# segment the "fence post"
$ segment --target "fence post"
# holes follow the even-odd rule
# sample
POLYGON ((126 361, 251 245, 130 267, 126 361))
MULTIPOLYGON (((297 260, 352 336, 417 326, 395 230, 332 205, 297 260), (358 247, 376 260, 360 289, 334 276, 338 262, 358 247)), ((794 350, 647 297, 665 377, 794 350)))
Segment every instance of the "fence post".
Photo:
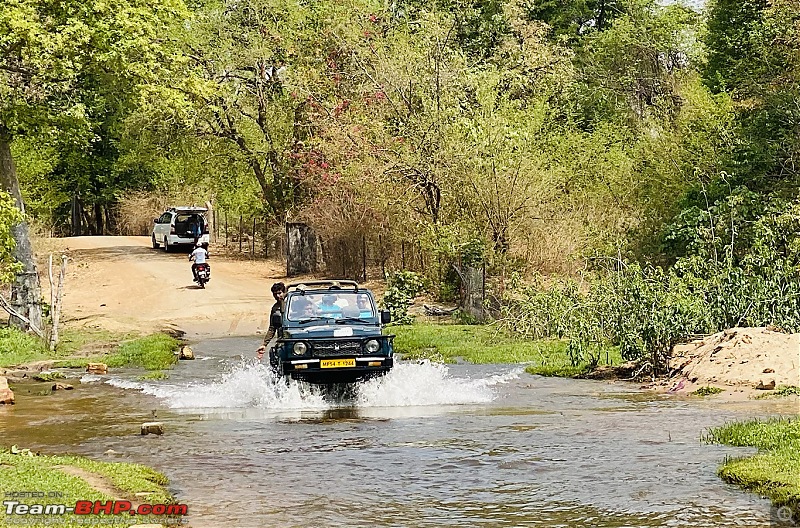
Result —
POLYGON ((367 281, 367 261, 366 240, 366 236, 362 234, 362 267, 363 271, 362 275, 363 279, 363 283, 367 281))
POLYGON ((486 304, 486 264, 487 263, 483 262, 482 269, 482 285, 481 308, 481 321, 484 322, 486 318, 486 312, 485 314, 486 304))
MULTIPOLYGON (((282 236, 281 241, 281 249, 282 255, 284 252, 284 241, 285 239, 288 246, 289 226, 288 222, 285 222, 285 236, 282 236)), ((289 276, 289 252, 287 247, 285 252, 286 264, 286 275, 289 276)))
POLYGON ((382 237, 379 233, 379 249, 381 257, 381 273, 382 278, 386 278, 385 264, 386 260, 386 253, 383 246, 382 239, 382 237))
POLYGON ((242 214, 240 214, 239 225, 238 233, 239 245, 239 251, 241 254, 242 250, 242 236, 243 226, 242 228, 243 223, 243 219, 242 214))
POLYGON ((265 259, 269 259, 269 248, 270 242, 268 229, 266 221, 265 220, 263 229, 264 249, 264 255, 265 259))
POLYGON ((227 210, 225 213, 225 245, 227 249, 228 243, 228 219, 227 210))
POLYGON ((252 236, 251 247, 251 259, 255 259, 255 255, 256 225, 256 218, 254 215, 253 220, 252 236))

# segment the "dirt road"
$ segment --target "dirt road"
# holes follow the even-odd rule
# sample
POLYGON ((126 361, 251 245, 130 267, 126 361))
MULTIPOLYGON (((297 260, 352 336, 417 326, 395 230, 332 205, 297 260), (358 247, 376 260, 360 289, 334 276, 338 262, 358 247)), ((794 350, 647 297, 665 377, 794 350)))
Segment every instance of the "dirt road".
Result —
MULTIPOLYGON (((65 324, 90 326, 115 331, 150 332, 173 326, 195 336, 252 335, 265 331, 268 326, 267 314, 272 302, 269 288, 273 281, 284 279, 284 264, 280 261, 231 260, 215 256, 213 245, 211 251, 212 279, 205 290, 193 284, 188 252, 170 253, 152 249, 148 237, 74 237, 70 238, 40 240, 36 247, 41 258, 52 252, 57 256, 61 251, 69 257, 63 308, 65 324)), ((43 288, 47 288, 47 271, 43 262, 39 264, 43 288)))

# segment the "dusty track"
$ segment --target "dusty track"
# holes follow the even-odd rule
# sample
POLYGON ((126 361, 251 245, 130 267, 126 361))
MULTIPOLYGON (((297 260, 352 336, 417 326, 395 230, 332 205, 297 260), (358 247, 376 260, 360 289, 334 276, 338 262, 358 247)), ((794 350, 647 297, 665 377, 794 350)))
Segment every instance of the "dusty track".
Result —
POLYGON ((75 237, 60 239, 38 240, 37 248, 40 259, 40 270, 45 297, 49 297, 45 258, 51 251, 56 257, 62 252, 70 257, 63 306, 65 324, 90 326, 115 331, 154 331, 173 326, 197 336, 252 335, 265 330, 268 325, 267 314, 272 301, 269 288, 272 282, 284 279, 285 268, 281 261, 247 260, 232 260, 215 256, 213 244, 211 250, 212 279, 205 289, 200 289, 192 282, 191 265, 188 259, 188 251, 167 254, 162 250, 151 249, 149 237, 75 237))

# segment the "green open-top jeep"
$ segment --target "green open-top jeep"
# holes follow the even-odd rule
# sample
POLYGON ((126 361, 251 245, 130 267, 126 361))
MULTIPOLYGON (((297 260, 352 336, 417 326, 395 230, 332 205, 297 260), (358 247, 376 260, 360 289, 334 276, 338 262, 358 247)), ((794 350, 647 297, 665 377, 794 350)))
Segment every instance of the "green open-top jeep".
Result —
POLYGON ((390 322, 389 312, 378 310, 372 293, 352 281, 325 280, 288 285, 283 311, 273 314, 272 326, 280 327, 277 341, 270 353, 270 364, 278 374, 316 384, 349 383, 385 374, 393 367, 393 335, 384 335, 381 326, 390 322))

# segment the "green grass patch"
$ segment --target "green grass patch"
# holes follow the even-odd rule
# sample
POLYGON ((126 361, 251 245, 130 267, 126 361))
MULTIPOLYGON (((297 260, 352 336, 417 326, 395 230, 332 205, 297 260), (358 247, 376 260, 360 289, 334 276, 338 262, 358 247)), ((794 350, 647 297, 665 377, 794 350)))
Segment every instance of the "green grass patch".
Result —
POLYGON ((720 477, 727 482, 733 483, 753 492, 768 496, 775 505, 789 505, 796 509, 800 503, 800 418, 730 423, 718 428, 712 429, 705 440, 735 446, 747 446, 756 447, 759 451, 755 456, 726 459, 719 471, 720 477))
MULTIPOLYGON (((451 363, 459 359, 477 364, 500 363, 532 363, 526 370, 534 374, 564 376, 576 376, 586 371, 588 365, 572 365, 568 356, 566 342, 558 340, 528 340, 500 331, 493 327, 484 325, 458 325, 414 324, 390 327, 389 332, 395 334, 394 347, 396 352, 409 359, 426 359, 451 363)), ((611 353, 608 358, 609 362, 621 362, 617 353, 611 353)))
POLYGON ((161 370, 169 368, 177 362, 177 358, 174 352, 178 349, 179 343, 176 339, 168 335, 158 333, 123 343, 116 352, 107 357, 105 363, 110 367, 130 367, 134 366, 143 367, 148 370, 161 370))
POLYGON ((173 337, 159 333, 131 340, 120 344, 115 350, 106 354, 83 358, 72 358, 56 362, 56 367, 71 368, 82 368, 91 362, 103 362, 109 367, 117 368, 122 367, 140 367, 150 370, 162 370, 170 368, 178 361, 175 352, 179 346, 179 342, 173 337))
POLYGON ((794 386, 781 386, 772 391, 768 391, 756 397, 755 399, 760 399, 780 397, 786 397, 794 395, 800 395, 800 387, 794 386))
POLYGON ((140 381, 165 380, 169 378, 169 374, 161 370, 156 370, 143 375, 136 378, 140 381))
MULTIPOLYGON (((43 492, 44 497, 14 499, 23 504, 65 504, 73 507, 78 500, 95 500, 106 501, 112 498, 96 490, 81 478, 67 474, 59 470, 58 466, 73 466, 104 477, 116 488, 133 498, 135 493, 149 493, 149 495, 136 497, 139 502, 154 503, 173 503, 174 499, 164 487, 169 483, 165 476, 151 468, 139 464, 125 463, 100 462, 77 456, 26 456, 30 453, 26 449, 19 454, 11 454, 9 450, 0 451, 0 495, 8 496, 7 493, 25 491, 43 492), (54 492, 62 493, 62 497, 49 497, 54 492)), ((46 517, 58 522, 58 526, 71 528, 86 525, 71 522, 74 517, 70 514, 46 517)), ((102 523, 102 516, 96 516, 99 523, 92 526, 108 526, 102 523)))
POLYGON ((0 328, 0 367, 8 367, 30 362, 47 359, 50 357, 50 353, 43 341, 34 335, 30 335, 15 328, 10 327, 6 328, 0 328))
POLYGON ((60 332, 60 337, 57 349, 59 357, 71 356, 87 349, 91 350, 98 347, 102 348, 118 344, 123 341, 137 338, 139 334, 113 332, 101 329, 91 328, 66 328, 60 332))
MULTIPOLYGON (((132 339, 137 336, 130 334, 121 334, 98 329, 85 328, 75 329, 65 329, 61 332, 59 342, 55 352, 51 352, 43 340, 34 335, 26 333, 12 327, 7 328, 0 328, 0 367, 10 367, 36 361, 67 358, 84 350, 112 348, 125 339, 132 339)), ((81 363, 79 359, 74 363, 81 363)), ((85 359, 81 364, 85 365, 85 359)))
POLYGON ((723 392, 725 390, 717 387, 709 386, 704 386, 699 388, 690 394, 698 396, 704 396, 713 395, 723 392))
POLYGON ((535 375, 557 377, 580 377, 589 372, 592 367, 587 363, 576 366, 571 364, 567 358, 565 361, 561 361, 561 365, 551 365, 547 364, 535 366, 528 366, 524 369, 527 373, 535 375))

